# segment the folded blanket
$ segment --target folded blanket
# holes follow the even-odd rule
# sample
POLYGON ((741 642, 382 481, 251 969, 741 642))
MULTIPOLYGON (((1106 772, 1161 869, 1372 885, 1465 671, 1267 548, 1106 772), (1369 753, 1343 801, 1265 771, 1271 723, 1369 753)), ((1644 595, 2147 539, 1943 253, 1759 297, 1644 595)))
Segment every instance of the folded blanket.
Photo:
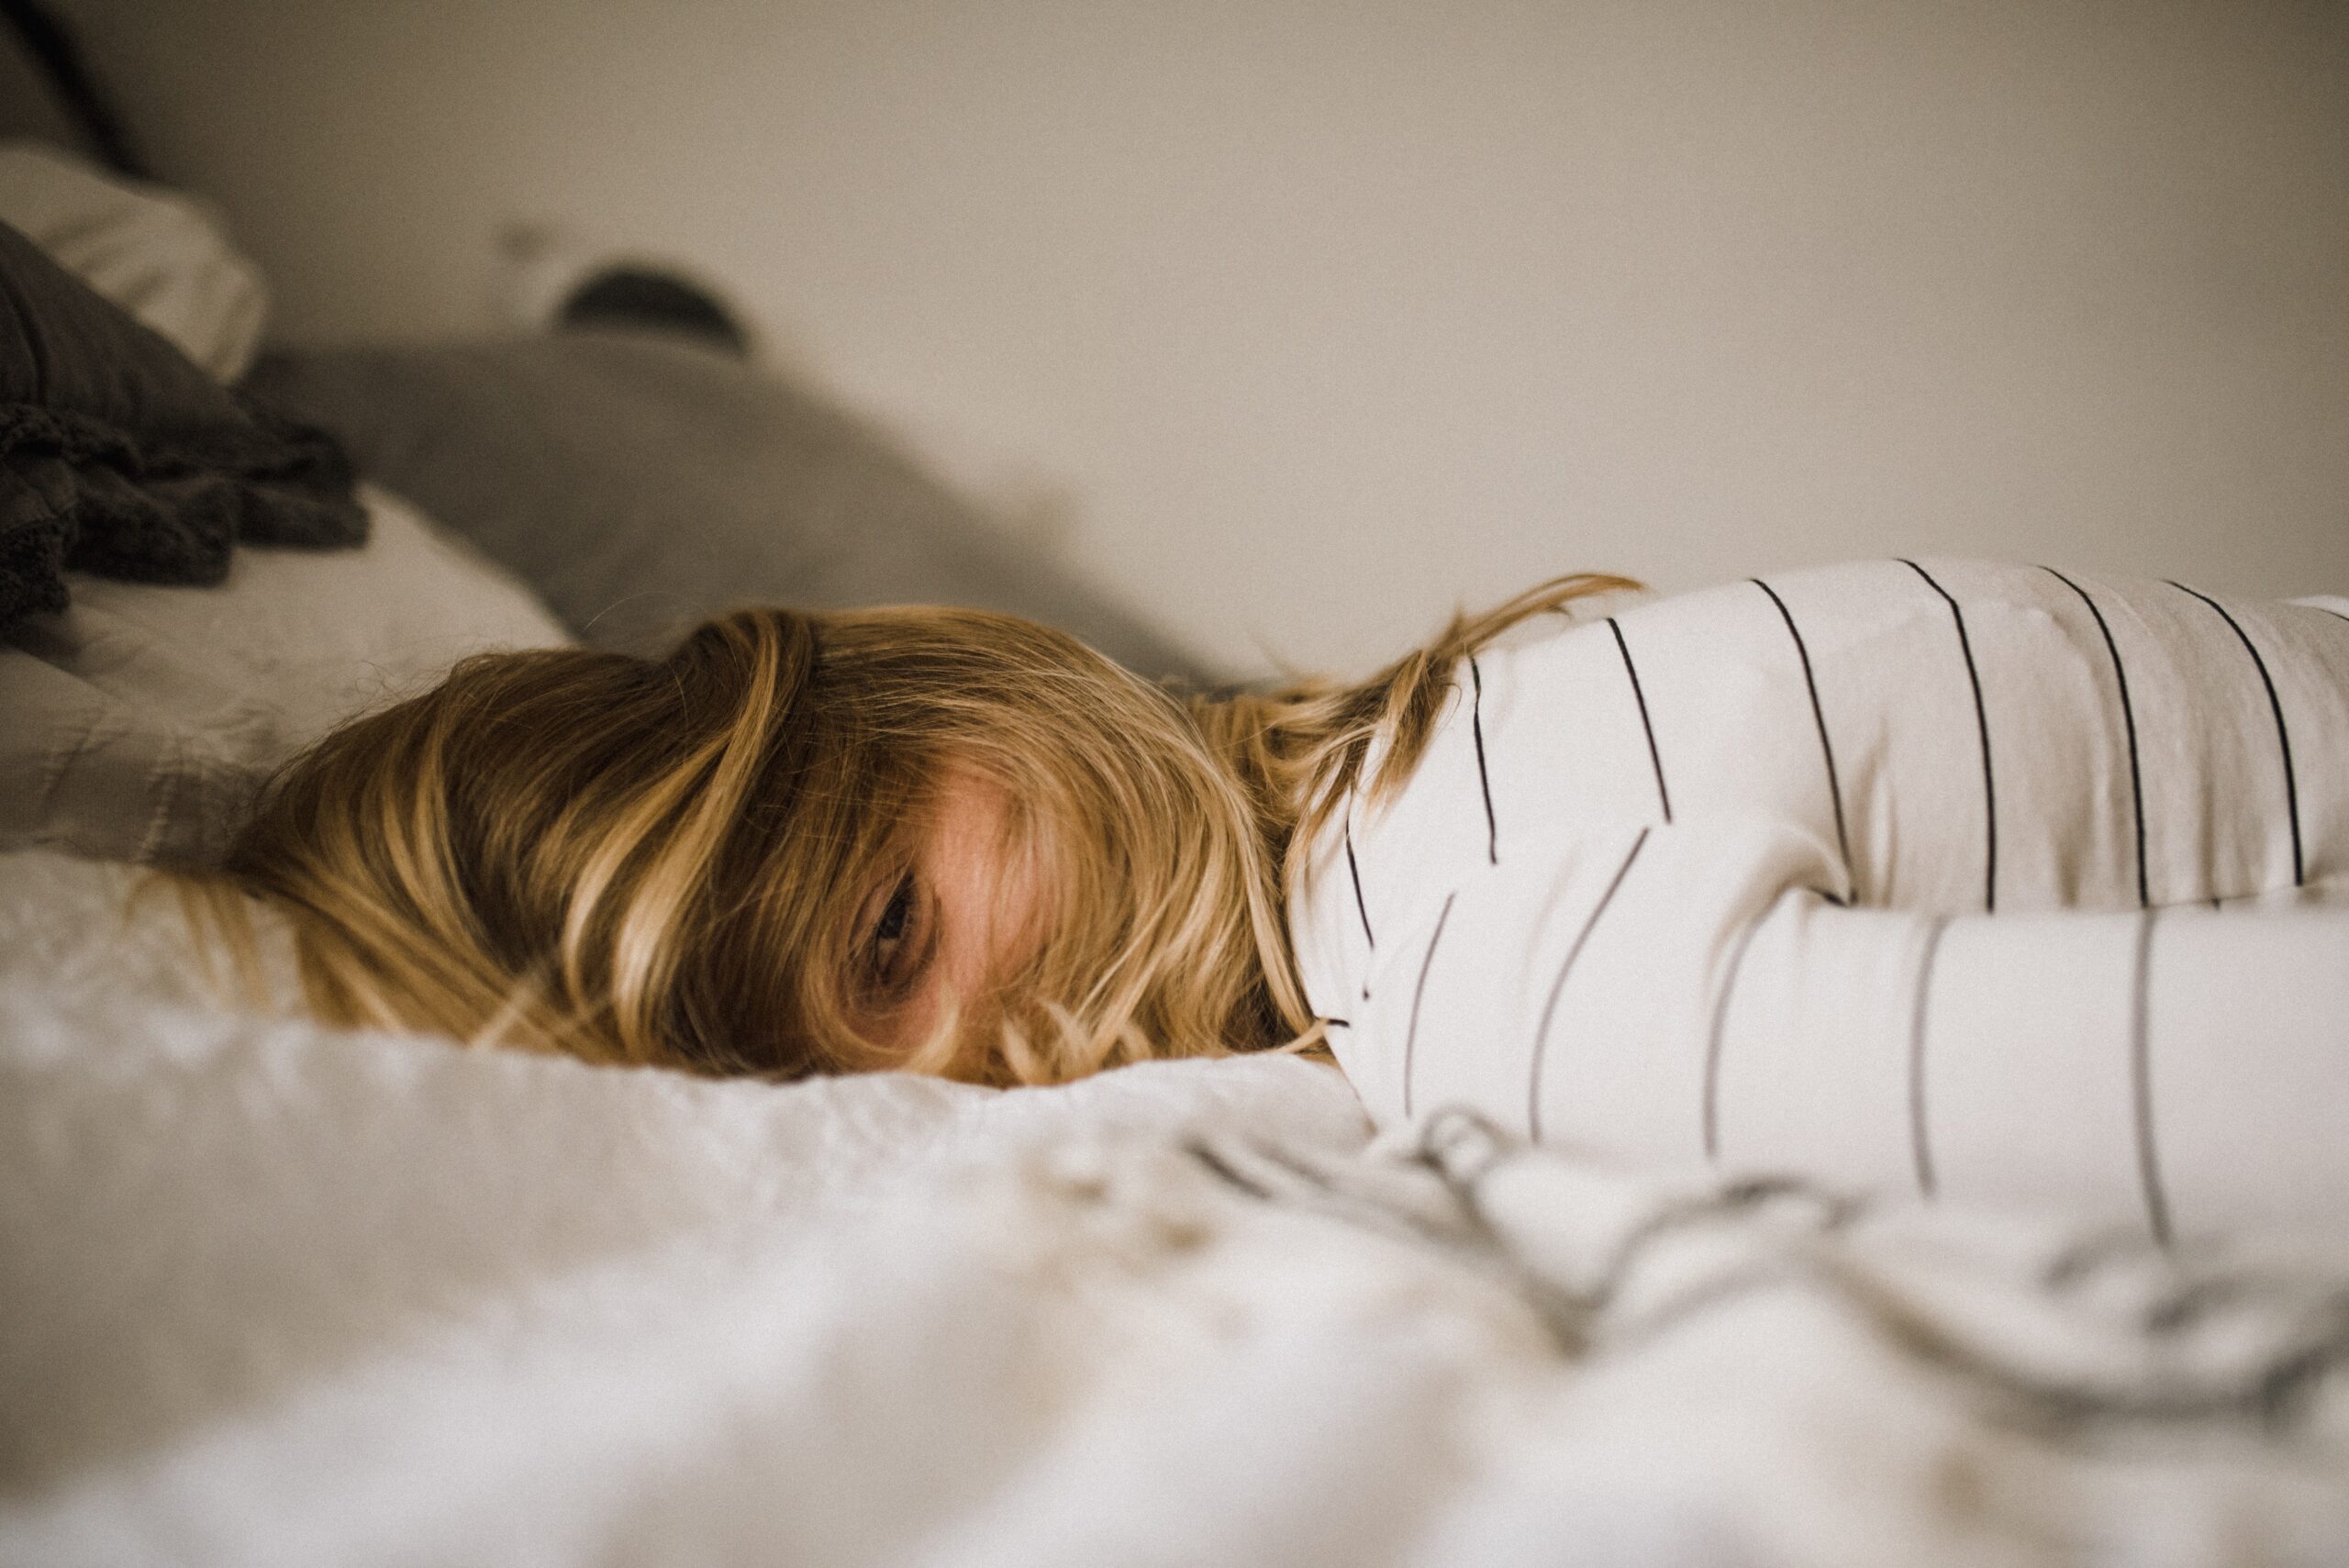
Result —
POLYGON ((150 583, 213 584, 227 574, 229 549, 238 541, 319 548, 357 544, 366 534, 350 463, 323 432, 284 421, 214 383, 172 345, 73 278, 18 231, 0 223, 0 628, 29 614, 62 612, 69 599, 61 573, 68 569, 150 583))

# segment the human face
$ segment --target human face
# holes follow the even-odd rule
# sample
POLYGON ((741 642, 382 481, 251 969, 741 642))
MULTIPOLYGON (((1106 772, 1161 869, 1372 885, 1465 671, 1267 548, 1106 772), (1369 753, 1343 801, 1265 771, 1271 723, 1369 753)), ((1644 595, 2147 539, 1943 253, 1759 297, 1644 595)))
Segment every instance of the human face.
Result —
POLYGON ((943 776, 909 862, 875 886, 859 906, 848 993, 857 1032, 878 1046, 910 1054, 929 1040, 952 1004, 966 1006, 990 992, 1033 955, 1042 938, 1041 880, 1031 856, 1020 851, 1012 832, 1012 803, 1001 785, 974 770, 957 767, 943 776))

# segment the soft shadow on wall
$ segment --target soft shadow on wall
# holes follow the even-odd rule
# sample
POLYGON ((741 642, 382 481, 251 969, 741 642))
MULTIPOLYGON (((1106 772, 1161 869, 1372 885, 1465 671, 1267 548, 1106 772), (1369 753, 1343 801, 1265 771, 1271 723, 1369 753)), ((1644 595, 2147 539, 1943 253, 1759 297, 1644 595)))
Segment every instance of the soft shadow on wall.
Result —
POLYGON ((75 20, 164 174, 214 192, 279 284, 282 329, 302 339, 474 332, 491 323, 500 233, 535 223, 684 260, 733 285, 770 336, 1063 540, 1074 561, 1230 668, 1363 665, 1421 631, 1457 600, 1490 600, 1556 570, 1603 566, 1675 587, 1851 553, 1975 552, 2179 575, 2216 588, 2275 593, 2349 587, 2349 7, 1703 2, 1365 5, 896 0, 512 0, 326 6, 297 0, 70 0, 75 20))

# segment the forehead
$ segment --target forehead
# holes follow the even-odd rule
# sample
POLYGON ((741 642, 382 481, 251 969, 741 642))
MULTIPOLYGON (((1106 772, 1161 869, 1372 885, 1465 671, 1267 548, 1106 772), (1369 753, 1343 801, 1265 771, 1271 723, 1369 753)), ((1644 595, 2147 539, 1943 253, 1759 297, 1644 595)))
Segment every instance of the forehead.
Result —
POLYGON ((941 776, 917 853, 946 914, 957 947, 973 947, 989 968, 1021 962, 1028 955, 1022 949, 1041 939, 1047 887, 1030 835, 1018 823, 1010 791, 985 773, 961 768, 941 776))
POLYGON ((1021 814, 1018 808, 1012 789, 990 772, 962 761, 949 760, 941 763, 934 784, 926 794, 924 816, 929 851, 1003 848, 1021 814))

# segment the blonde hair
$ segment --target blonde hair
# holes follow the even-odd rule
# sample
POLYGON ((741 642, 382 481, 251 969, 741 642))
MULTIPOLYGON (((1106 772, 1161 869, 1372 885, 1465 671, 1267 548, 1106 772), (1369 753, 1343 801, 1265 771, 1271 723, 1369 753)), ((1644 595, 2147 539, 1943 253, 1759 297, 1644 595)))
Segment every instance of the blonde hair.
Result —
POLYGON ((1288 956, 1282 899, 1291 862, 1361 771, 1374 735, 1389 737, 1372 797, 1400 784, 1427 743, 1456 660, 1516 621, 1629 582, 1589 574, 1558 580, 1445 632, 1370 680, 1224 698, 1172 696, 1057 632, 1015 617, 959 609, 741 610, 702 624, 664 659, 575 649, 478 655, 429 693, 347 724, 288 765, 236 840, 220 876, 192 884, 228 947, 250 948, 234 912, 250 894, 290 917, 306 1007, 329 1022, 410 1028, 608 1062, 781 1077, 889 1066, 1003 1083, 1055 1083, 1148 1056, 1208 1056, 1313 1040, 1318 1031, 1288 956), (913 1052, 885 1051, 860 1034, 844 984, 869 889, 907 862, 947 773, 975 772, 1009 802, 1011 849, 1042 872, 1047 937, 985 996, 969 997, 913 1052))

